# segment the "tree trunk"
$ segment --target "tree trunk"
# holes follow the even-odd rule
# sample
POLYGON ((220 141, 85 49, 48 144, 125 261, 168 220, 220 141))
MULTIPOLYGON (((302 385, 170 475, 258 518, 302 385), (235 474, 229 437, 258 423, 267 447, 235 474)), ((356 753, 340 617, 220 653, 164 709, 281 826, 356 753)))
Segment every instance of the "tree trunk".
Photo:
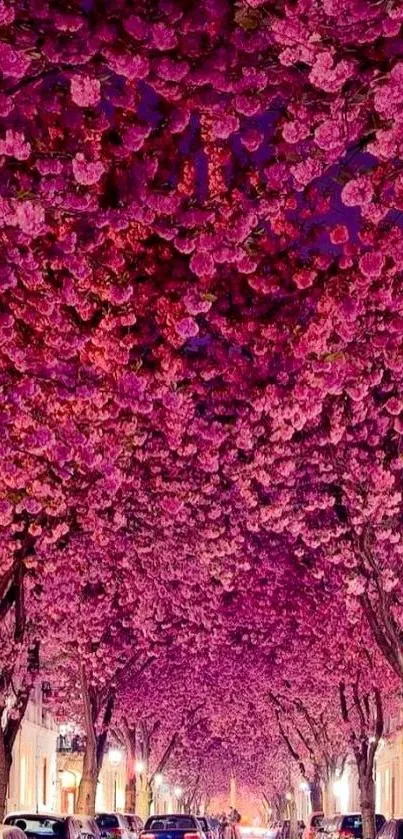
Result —
POLYGON ((94 703, 91 696, 84 668, 80 661, 80 678, 83 707, 83 712, 86 737, 86 745, 83 760, 83 770, 80 782, 77 801, 76 810, 78 814, 95 815, 95 802, 98 777, 97 744, 95 725, 96 712, 94 703))
POLYGON ((152 780, 147 781, 147 816, 149 816, 151 812, 151 810, 154 800, 154 785, 152 780))
POLYGON ((288 816, 288 811, 287 802, 284 796, 277 796, 273 804, 273 811, 274 821, 281 821, 285 820, 288 816))
MULTIPOLYGON (((31 675, 29 669, 25 676, 25 684, 18 690, 15 703, 13 707, 13 714, 8 715, 4 729, 0 723, 0 824, 4 816, 6 804, 9 779, 13 756, 13 748, 25 714, 29 699, 32 687, 31 675)), ((0 708, 0 722, 3 716, 4 710, 4 706, 0 708)))
POLYGON ((336 800, 333 787, 334 787, 334 778, 330 778, 326 783, 324 787, 323 794, 323 810, 325 817, 330 817, 336 810, 336 800))
POLYGON ((339 687, 342 718, 349 731, 350 741, 357 765, 360 795, 360 804, 363 828, 363 839, 374 839, 376 831, 375 818, 375 795, 374 766, 376 750, 383 731, 384 724, 382 698, 380 691, 377 687, 373 687, 370 693, 360 694, 358 679, 351 687, 351 695, 360 718, 361 726, 360 737, 352 726, 348 709, 346 684, 342 681, 339 687))
POLYGON ((290 823, 290 839, 298 839, 298 826, 297 809, 295 800, 294 798, 288 802, 288 808, 290 823))
POLYGON ((360 800, 360 805, 362 817, 362 821, 363 829, 362 833, 363 839, 374 839, 376 833, 375 818, 375 784, 371 773, 370 777, 365 773, 360 773, 359 778, 360 800))
POLYGON ((83 773, 80 781, 76 809, 77 814, 95 815, 95 805, 98 776, 98 771, 96 759, 96 749, 87 743, 83 763, 83 773))
POLYGON ((7 795, 9 782, 9 778, 12 761, 7 748, 4 738, 4 734, 0 725, 0 823, 3 823, 6 807, 7 795))
POLYGON ((136 813, 136 777, 135 773, 128 777, 125 789, 125 811, 128 813, 136 813))
POLYGON ((136 813, 137 778, 136 773, 136 757, 137 737, 136 726, 130 727, 125 719, 122 726, 123 737, 126 749, 127 761, 127 778, 125 790, 125 810, 129 813, 136 813))
POLYGON ((138 724, 137 731, 141 747, 142 761, 144 764, 144 768, 139 778, 136 790, 136 804, 135 811, 141 818, 145 822, 150 814, 150 802, 152 799, 152 794, 150 800, 150 792, 149 788, 150 782, 150 753, 151 749, 150 742, 150 735, 144 722, 140 721, 138 724))
POLYGON ((310 796, 311 806, 312 812, 323 812, 323 801, 322 788, 319 771, 315 766, 314 778, 313 781, 310 785, 310 796))

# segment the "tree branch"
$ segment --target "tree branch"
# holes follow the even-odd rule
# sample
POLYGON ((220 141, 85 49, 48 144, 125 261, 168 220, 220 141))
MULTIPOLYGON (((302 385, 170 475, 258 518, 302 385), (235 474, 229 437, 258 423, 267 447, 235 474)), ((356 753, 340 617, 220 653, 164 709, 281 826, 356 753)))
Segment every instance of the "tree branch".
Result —
POLYGON ((86 675, 82 660, 80 660, 79 669, 81 692, 83 702, 84 718, 84 726, 86 734, 87 742, 92 748, 94 751, 95 756, 96 754, 96 738, 95 729, 94 708, 92 703, 86 675))
POLYGON ((161 774, 177 744, 179 732, 175 732, 168 744, 162 756, 154 773, 152 774, 151 781, 154 781, 156 775, 161 774))
POLYGON ((302 777, 307 778, 307 774, 303 760, 295 749, 290 739, 286 733, 283 727, 278 709, 275 710, 277 722, 279 729, 281 735, 292 757, 299 767, 302 777))
POLYGON ((12 710, 12 716, 9 716, 4 730, 4 742, 7 754, 7 756, 11 759, 12 750, 19 730, 28 705, 31 690, 31 686, 26 686, 25 688, 18 691, 17 694, 17 700, 12 710))
POLYGON ((98 770, 102 767, 103 757, 104 757, 105 747, 108 735, 113 712, 115 700, 115 693, 113 690, 107 700, 102 722, 102 729, 97 738, 96 753, 96 758, 98 770))

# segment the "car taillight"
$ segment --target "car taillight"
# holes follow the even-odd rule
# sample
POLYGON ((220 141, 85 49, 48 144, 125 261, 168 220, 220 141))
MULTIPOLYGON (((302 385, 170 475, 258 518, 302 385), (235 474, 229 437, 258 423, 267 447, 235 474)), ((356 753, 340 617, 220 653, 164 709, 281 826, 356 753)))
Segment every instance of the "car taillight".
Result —
POLYGON ((194 832, 188 832, 184 834, 184 839, 196 839, 197 836, 198 838, 198 834, 197 831, 192 831, 194 832))
POLYGON ((342 829, 343 830, 340 830, 338 836, 339 834, 340 839, 354 839, 354 833, 348 830, 344 829, 342 829))
POLYGON ((120 837, 124 835, 125 831, 125 829, 120 827, 115 827, 113 828, 112 828, 108 831, 109 835, 120 837))
POLYGON ((155 834, 151 833, 142 833, 141 835, 141 839, 156 839, 156 838, 155 834))

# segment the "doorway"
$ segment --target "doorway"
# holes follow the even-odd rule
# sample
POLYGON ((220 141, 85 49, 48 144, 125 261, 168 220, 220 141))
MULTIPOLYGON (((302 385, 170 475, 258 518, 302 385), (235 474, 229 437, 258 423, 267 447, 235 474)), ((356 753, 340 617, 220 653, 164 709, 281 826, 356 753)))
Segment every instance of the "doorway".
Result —
POLYGON ((61 800, 62 808, 62 812, 66 814, 71 815, 75 813, 75 806, 76 792, 75 788, 64 788, 62 791, 62 802, 61 800))

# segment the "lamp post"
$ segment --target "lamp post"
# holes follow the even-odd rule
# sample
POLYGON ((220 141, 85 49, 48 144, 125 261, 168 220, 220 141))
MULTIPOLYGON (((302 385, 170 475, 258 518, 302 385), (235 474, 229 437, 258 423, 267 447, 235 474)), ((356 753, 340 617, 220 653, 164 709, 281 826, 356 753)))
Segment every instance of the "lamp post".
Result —
POLYGON ((117 809, 117 769, 120 764, 122 759, 122 753, 118 748, 114 748, 110 747, 108 754, 108 758, 111 765, 114 769, 114 813, 117 809))

